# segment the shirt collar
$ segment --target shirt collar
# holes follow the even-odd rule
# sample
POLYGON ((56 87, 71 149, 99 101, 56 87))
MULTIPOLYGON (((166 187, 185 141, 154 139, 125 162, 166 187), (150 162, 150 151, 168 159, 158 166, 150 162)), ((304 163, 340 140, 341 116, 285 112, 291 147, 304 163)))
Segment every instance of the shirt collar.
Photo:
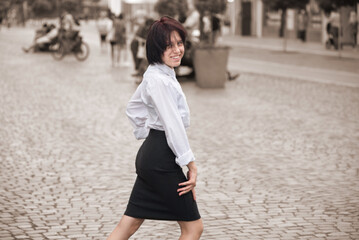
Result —
POLYGON ((161 64, 155 63, 157 64, 153 64, 153 68, 154 67, 165 73, 167 75, 168 75, 173 78, 176 79, 175 69, 171 68, 165 64, 161 64))

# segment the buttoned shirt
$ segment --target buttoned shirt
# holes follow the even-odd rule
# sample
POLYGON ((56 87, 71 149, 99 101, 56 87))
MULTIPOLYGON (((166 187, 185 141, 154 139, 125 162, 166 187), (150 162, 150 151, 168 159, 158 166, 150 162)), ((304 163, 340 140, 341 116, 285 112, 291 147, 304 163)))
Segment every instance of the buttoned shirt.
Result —
POLYGON ((137 139, 145 139, 148 135, 150 129, 165 131, 167 142, 176 157, 175 160, 178 165, 182 167, 195 160, 193 153, 190 147, 185 128, 189 127, 190 121, 190 113, 186 98, 179 83, 176 78, 174 69, 171 68, 164 64, 153 64, 148 67, 143 77, 143 80, 128 103, 126 113, 134 129, 134 134, 137 139))

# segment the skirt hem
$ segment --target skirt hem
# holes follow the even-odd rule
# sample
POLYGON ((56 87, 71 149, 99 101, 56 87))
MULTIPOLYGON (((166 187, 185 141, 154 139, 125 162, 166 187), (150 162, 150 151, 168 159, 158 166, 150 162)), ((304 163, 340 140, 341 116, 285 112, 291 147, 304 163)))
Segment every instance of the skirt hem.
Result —
POLYGON ((201 217, 197 218, 192 220, 193 219, 182 219, 166 218, 149 217, 146 217, 137 215, 133 215, 126 213, 124 215, 135 218, 148 220, 152 220, 167 221, 186 221, 184 222, 196 221, 200 219, 201 219, 201 217))

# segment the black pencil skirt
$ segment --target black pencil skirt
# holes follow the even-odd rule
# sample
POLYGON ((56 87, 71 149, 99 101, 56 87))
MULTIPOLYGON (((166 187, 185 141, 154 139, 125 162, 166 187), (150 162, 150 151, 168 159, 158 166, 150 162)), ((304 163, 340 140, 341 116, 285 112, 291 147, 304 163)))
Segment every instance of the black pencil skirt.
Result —
POLYGON ((177 190, 179 188, 178 184, 187 180, 181 168, 175 162, 175 155, 169 147, 166 140, 165 132, 151 129, 149 135, 143 143, 137 154, 136 161, 136 169, 137 177, 124 215, 136 218, 160 220, 189 221, 200 220, 200 216, 196 202, 193 198, 192 192, 179 196, 177 190))

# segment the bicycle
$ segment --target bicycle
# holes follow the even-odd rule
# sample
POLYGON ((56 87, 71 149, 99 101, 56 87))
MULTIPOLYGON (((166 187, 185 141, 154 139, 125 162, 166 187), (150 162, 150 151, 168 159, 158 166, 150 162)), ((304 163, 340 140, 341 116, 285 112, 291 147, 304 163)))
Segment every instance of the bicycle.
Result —
POLYGON ((65 55, 73 52, 77 60, 82 61, 86 60, 88 58, 90 51, 89 45, 85 42, 83 41, 81 36, 80 36, 78 31, 68 32, 64 31, 66 30, 61 29, 59 32, 58 38, 56 44, 52 47, 53 51, 52 50, 52 55, 55 60, 59 60, 63 59, 65 55))

